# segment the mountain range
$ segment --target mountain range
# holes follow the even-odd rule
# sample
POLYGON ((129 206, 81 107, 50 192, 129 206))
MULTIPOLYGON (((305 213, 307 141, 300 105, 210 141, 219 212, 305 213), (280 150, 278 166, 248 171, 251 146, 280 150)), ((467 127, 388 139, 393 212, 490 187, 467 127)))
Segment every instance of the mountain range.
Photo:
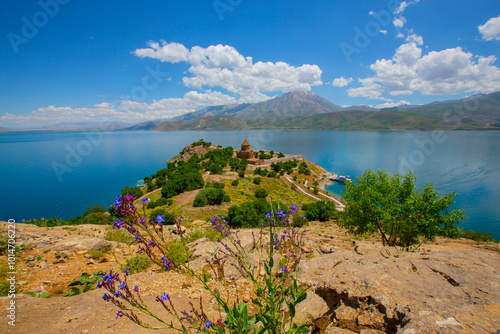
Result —
POLYGON ((359 106, 341 107, 330 102, 315 93, 295 91, 263 102, 251 104, 240 104, 209 107, 164 121, 156 121, 141 123, 126 129, 128 130, 150 130, 165 131, 169 130, 220 129, 254 129, 261 128, 307 129, 350 130, 433 130, 437 129, 476 130, 500 130, 500 92, 489 94, 477 94, 464 99, 431 103, 426 105, 414 106, 404 106, 379 110, 368 106, 359 106))
MULTIPOLYGON (((262 129, 277 128, 286 129, 362 130, 433 130, 437 129, 452 130, 500 130, 500 92, 473 95, 463 99, 437 102, 415 106, 409 105, 384 109, 376 109, 366 105, 343 107, 334 104, 315 93, 309 92, 293 91, 263 102, 213 106, 165 120, 150 121, 134 125, 110 122, 105 125, 94 123, 62 123, 29 131, 69 131, 114 130, 147 130, 166 131, 173 130, 262 129)), ((19 131, 0 127, 0 132, 15 132, 19 131)))

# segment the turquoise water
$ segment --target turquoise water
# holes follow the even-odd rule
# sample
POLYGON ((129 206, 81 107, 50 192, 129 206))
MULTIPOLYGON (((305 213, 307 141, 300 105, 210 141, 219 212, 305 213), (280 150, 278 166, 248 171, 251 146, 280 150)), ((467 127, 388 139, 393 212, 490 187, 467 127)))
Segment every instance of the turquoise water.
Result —
MULTIPOLYGON (((431 132, 337 131, 238 130, 234 131, 200 131, 146 132, 60 133, 0 134, 0 201, 1 205, 0 220, 14 219, 18 220, 55 216, 65 219, 81 214, 87 207, 98 204, 108 207, 124 186, 134 186, 145 177, 166 166, 165 162, 199 137, 218 145, 238 147, 246 137, 254 149, 266 149, 298 154, 334 173, 347 174, 354 178, 367 169, 383 169, 392 173, 405 172, 410 168, 415 172, 420 186, 429 181, 441 192, 457 191, 457 207, 463 207, 467 216, 461 228, 490 232, 500 240, 500 139, 500 132, 454 132, 436 133, 431 132)), ((343 187, 337 183, 327 188, 331 192, 340 196, 343 187)))

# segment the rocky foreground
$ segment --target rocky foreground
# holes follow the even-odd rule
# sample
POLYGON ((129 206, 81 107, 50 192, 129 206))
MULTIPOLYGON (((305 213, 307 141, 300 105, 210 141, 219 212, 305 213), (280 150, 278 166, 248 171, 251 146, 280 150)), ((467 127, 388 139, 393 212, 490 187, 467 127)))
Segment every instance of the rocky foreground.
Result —
MULTIPOLYGON (((478 244, 473 241, 440 239, 433 243, 424 244, 414 252, 402 252, 394 248, 386 249, 375 239, 354 240, 333 224, 313 223, 308 229, 305 245, 308 251, 307 258, 302 261, 299 276, 300 283, 311 288, 307 298, 298 309, 298 320, 310 322, 315 333, 500 333, 500 253, 497 244, 478 244)), ((17 225, 17 242, 27 247, 18 253, 16 282, 21 286, 21 293, 16 296, 16 327, 8 326, 4 315, 0 323, 0 333, 149 333, 153 331, 141 328, 124 318, 116 318, 117 308, 101 299, 104 291, 100 289, 69 297, 62 296, 71 281, 77 279, 81 274, 120 268, 118 263, 134 253, 133 246, 104 240, 106 232, 105 227, 93 225, 47 228, 42 228, 31 225, 17 225), (108 251, 104 257, 95 260, 87 252, 92 249, 108 251), (49 294, 50 298, 29 297, 26 292, 38 295, 49 294), (114 256, 108 250, 114 250, 114 256)), ((216 315, 215 306, 200 286, 192 279, 173 272, 160 273, 156 268, 150 268, 146 272, 130 275, 131 281, 141 286, 142 294, 152 307, 163 315, 154 298, 165 292, 170 294, 179 309, 187 308, 188 302, 197 300, 203 294, 208 314, 216 315)), ((194 269, 201 270, 212 252, 220 246, 208 239, 201 239, 188 245, 193 252, 191 264, 194 269)), ((241 279, 238 294, 243 301, 250 301, 253 293, 247 283, 241 279)), ((251 230, 240 232, 242 243, 248 246, 251 242, 251 230)), ((0 308, 5 315, 10 299, 0 298, 0 308)), ((192 224, 201 227, 205 222, 197 221, 192 224)), ((227 275, 233 275, 228 267, 227 275)), ((5 232, 5 223, 0 228, 5 232)))

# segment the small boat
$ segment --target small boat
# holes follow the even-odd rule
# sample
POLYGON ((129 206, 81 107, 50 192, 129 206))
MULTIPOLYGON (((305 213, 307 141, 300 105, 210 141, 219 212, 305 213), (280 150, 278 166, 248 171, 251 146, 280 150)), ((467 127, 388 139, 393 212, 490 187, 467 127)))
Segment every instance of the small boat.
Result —
POLYGON ((346 182, 350 182, 352 181, 350 176, 348 175, 342 175, 338 176, 335 180, 335 181, 343 183, 346 182))

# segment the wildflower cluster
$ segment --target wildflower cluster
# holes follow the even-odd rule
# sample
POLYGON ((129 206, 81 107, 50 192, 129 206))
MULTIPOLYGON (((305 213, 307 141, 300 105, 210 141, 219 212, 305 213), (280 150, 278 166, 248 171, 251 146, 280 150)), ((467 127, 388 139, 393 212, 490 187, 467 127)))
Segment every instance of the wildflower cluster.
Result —
MULTIPOLYGON (((148 221, 145 210, 148 201, 143 201, 142 208, 137 209, 134 204, 135 198, 129 195, 116 198, 115 208, 122 218, 114 222, 115 228, 124 228, 135 237, 140 252, 144 253, 155 263, 164 269, 186 274, 197 279, 216 303, 219 315, 217 319, 208 317, 204 310, 202 296, 197 307, 190 302, 190 310, 177 311, 171 297, 167 292, 155 299, 177 322, 167 321, 152 312, 144 302, 139 292, 139 286, 130 289, 127 282, 128 272, 121 275, 113 272, 105 273, 98 287, 108 291, 103 297, 105 301, 114 303, 119 309, 116 317, 125 317, 145 328, 177 330, 184 333, 245 333, 249 332, 262 333, 293 333, 308 332, 306 326, 294 324, 295 307, 306 298, 306 290, 299 288, 297 283, 298 265, 305 250, 301 247, 305 230, 296 227, 296 222, 298 211, 293 204, 288 211, 268 212, 266 223, 262 222, 260 230, 252 233, 252 242, 242 242, 239 230, 232 231, 224 217, 214 216, 211 221, 211 228, 219 233, 221 237, 217 241, 219 248, 208 262, 214 273, 214 281, 210 282, 206 275, 199 274, 189 267, 189 263, 175 263, 168 254, 168 240, 165 241, 161 215, 152 220, 148 221), (241 278, 253 285, 252 309, 238 297, 238 285, 241 278), (159 321, 163 326, 154 328, 138 318, 139 312, 159 321), (229 285, 233 285, 236 296, 229 290, 229 285), (234 267, 230 274, 225 272, 234 267)), ((182 219, 176 219, 177 230, 181 232, 182 219)), ((184 236, 180 234, 181 242, 184 236)))

